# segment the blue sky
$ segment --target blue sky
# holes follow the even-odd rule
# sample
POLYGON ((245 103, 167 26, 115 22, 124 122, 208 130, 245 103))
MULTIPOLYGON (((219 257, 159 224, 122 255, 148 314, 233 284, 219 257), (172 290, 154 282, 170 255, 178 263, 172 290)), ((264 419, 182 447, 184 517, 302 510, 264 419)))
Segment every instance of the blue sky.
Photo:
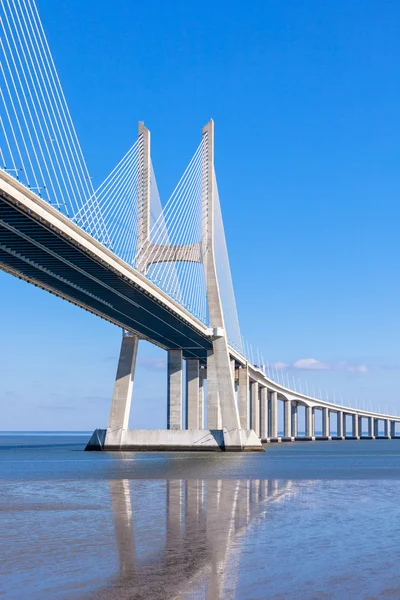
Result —
MULTIPOLYGON (((136 139, 138 119, 151 128, 153 161, 162 197, 166 200, 200 140, 201 127, 212 117, 216 127, 216 168, 242 333, 272 363, 283 364, 292 377, 354 402, 400 410, 400 399, 397 392, 400 370, 398 299, 400 164, 399 134, 400 78, 400 5, 391 0, 279 1, 175 3, 89 0, 37 1, 79 137, 95 184, 99 184, 136 139)), ((121 336, 119 329, 36 288, 0 272, 1 364, 0 395, 2 418, 0 429, 89 429, 106 425, 121 336)), ((143 343, 139 358, 131 422, 134 427, 165 427, 166 378, 163 352, 143 343)))

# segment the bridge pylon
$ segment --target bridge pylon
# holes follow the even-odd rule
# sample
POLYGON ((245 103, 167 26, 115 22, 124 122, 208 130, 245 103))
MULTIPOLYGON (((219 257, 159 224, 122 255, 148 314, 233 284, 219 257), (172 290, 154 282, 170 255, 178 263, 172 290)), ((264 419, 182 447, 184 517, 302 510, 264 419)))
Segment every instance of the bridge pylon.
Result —
POLYGON ((232 448, 244 449, 246 445, 246 436, 242 434, 239 414, 236 399, 234 377, 232 370, 224 318, 223 308, 217 274, 215 254, 215 188, 216 184, 214 162, 214 123, 211 119, 203 128, 202 133, 203 138, 202 201, 203 214, 202 219, 202 248, 210 324, 213 332, 212 343, 212 350, 208 352, 207 365, 207 375, 210 385, 207 402, 208 410, 208 425, 210 429, 223 429, 226 440, 226 445, 232 448))
MULTIPOLYGON (((200 413, 200 398, 202 393, 200 379, 200 359, 187 358, 187 383, 188 429, 183 428, 184 413, 182 384, 183 380, 183 348, 176 347, 166 348, 168 354, 167 431, 157 430, 141 431, 128 429, 139 335, 124 330, 107 431, 103 435, 105 449, 138 449, 151 446, 155 449, 199 449, 200 444, 204 449, 220 449, 232 451, 251 450, 262 450, 262 445, 257 435, 251 430, 242 429, 237 404, 234 377, 232 367, 216 264, 215 243, 216 182, 214 164, 214 123, 211 119, 202 129, 201 163, 201 239, 194 242, 177 244, 171 243, 168 237, 161 244, 151 239, 151 173, 150 132, 141 122, 138 127, 137 220, 137 246, 135 268, 142 275, 146 277, 151 266, 160 263, 196 262, 203 266, 207 300, 211 348, 207 351, 206 366, 202 370, 202 378, 207 377, 207 429, 202 431, 203 419, 200 413)), ((96 445, 99 438, 97 433, 92 446, 96 445)))
MULTIPOLYGON (((118 364, 105 440, 105 444, 115 445, 122 443, 122 436, 124 431, 128 430, 137 354, 139 343, 139 337, 134 333, 123 330, 123 334, 118 364)), ((139 121, 138 128, 138 141, 139 145, 138 154, 138 248, 144 247, 150 241, 150 177, 151 169, 150 146, 150 131, 139 121)), ((146 275, 145 271, 139 271, 146 275)))

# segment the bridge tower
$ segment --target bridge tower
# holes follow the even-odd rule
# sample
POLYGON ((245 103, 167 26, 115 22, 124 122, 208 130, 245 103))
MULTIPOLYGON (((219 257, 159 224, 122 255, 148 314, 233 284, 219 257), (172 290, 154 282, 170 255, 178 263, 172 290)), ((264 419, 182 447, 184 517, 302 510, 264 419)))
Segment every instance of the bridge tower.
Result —
POLYGON ((203 140, 203 177, 202 181, 203 203, 203 225, 202 246, 210 324, 213 332, 212 350, 208 352, 207 364, 208 392, 207 404, 208 410, 208 422, 211 429, 215 424, 217 429, 224 428, 224 435, 231 439, 225 441, 227 445, 240 448, 246 444, 241 438, 239 413, 237 407, 234 383, 234 376, 232 372, 221 297, 218 281, 215 257, 215 185, 214 152, 214 123, 211 119, 202 130, 203 140))
MULTIPOLYGON (((123 329, 123 335, 116 377, 110 411, 106 437, 112 438, 114 444, 121 441, 123 431, 128 429, 129 420, 132 398, 134 377, 139 340, 138 336, 123 329)), ((138 128, 138 141, 139 145, 138 158, 138 248, 143 248, 150 239, 150 174, 151 170, 150 147, 150 131, 139 121, 138 128)), ((144 274, 143 270, 138 269, 144 274)))
MULTIPOLYGON (((242 430, 237 406, 234 380, 224 319, 224 314, 217 273, 215 250, 215 202, 216 184, 214 164, 214 123, 211 119, 202 129, 201 202, 201 240, 196 244, 154 244, 151 239, 151 215, 150 180, 151 170, 150 147, 150 133, 143 123, 139 123, 138 134, 139 151, 138 170, 138 238, 135 268, 145 277, 151 265, 163 262, 182 262, 189 261, 203 264, 207 299, 212 348, 208 351, 206 369, 200 369, 199 359, 186 359, 186 369, 188 404, 188 426, 190 430, 201 430, 203 421, 201 412, 202 381, 206 373, 207 383, 207 430, 220 430, 225 449, 238 450, 258 447, 258 440, 253 432, 242 430)), ((123 434, 128 428, 134 376, 139 340, 137 335, 124 330, 105 443, 116 447, 122 443, 123 434)), ((183 353, 181 348, 168 348, 168 378, 167 429, 182 431, 183 409, 182 375, 183 371, 183 353)))

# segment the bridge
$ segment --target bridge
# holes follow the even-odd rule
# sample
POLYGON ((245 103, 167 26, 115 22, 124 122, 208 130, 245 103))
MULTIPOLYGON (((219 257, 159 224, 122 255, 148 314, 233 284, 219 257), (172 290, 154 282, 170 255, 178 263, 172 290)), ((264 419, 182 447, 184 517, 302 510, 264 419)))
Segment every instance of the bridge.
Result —
POLYGON ((120 327, 124 331, 107 429, 95 431, 87 449, 156 449, 256 451, 263 449, 262 442, 301 440, 396 437, 397 416, 339 405, 294 390, 267 376, 262 360, 255 364, 244 352, 225 237, 214 162, 214 124, 212 120, 203 127, 197 147, 173 193, 163 206, 160 199, 151 158, 150 131, 139 122, 138 138, 103 183, 94 189, 34 0, 9 0, 1 4, 0 199, 0 269, 58 296, 120 327), (128 430, 137 351, 140 340, 146 340, 167 351, 167 430, 128 430), (278 436, 278 402, 284 405, 284 433, 278 436), (299 437, 298 427, 299 410, 305 410, 305 433, 299 437), (322 433, 317 437, 314 424, 317 411, 322 411, 322 433), (380 436, 380 422, 385 434, 380 436))

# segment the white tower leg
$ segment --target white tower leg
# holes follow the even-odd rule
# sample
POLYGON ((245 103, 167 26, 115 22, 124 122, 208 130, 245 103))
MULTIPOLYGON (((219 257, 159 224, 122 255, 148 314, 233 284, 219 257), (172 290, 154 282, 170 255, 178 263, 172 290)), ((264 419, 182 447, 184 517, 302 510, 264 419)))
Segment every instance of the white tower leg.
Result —
POLYGON ((106 445, 119 445, 123 430, 127 430, 129 421, 135 368, 139 340, 137 336, 124 332, 122 342, 116 377, 113 394, 106 436, 106 445))

